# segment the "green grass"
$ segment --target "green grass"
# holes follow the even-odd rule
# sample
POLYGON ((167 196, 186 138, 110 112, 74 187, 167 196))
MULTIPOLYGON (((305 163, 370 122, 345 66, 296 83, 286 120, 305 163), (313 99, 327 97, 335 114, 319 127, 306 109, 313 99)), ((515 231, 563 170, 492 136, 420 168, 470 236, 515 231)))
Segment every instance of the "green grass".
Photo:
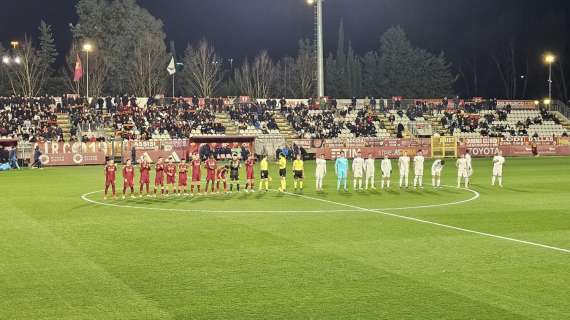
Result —
MULTIPOLYGON (((313 164, 307 163, 307 182, 303 197, 275 192, 187 198, 116 200, 105 203, 131 207, 115 207, 90 203, 80 199, 81 195, 102 189, 102 167, 51 168, 0 173, 0 319, 568 319, 570 312, 570 253, 446 228, 364 210, 448 203, 472 198, 472 192, 451 188, 435 191, 401 191, 396 188, 391 192, 336 193, 331 162, 326 183, 327 193, 314 193, 313 164), (174 209, 179 211, 152 210, 152 208, 174 209)), ((475 160, 473 189, 480 193, 480 198, 460 205, 406 210, 384 210, 391 213, 570 250, 570 158, 507 159, 504 189, 490 187, 490 159, 475 160)), ((450 166, 445 169, 444 183, 455 185, 455 169, 450 166)), ((93 201, 103 202, 101 192, 89 196, 93 201)), ((272 166, 273 188, 277 187, 277 171, 272 166)))

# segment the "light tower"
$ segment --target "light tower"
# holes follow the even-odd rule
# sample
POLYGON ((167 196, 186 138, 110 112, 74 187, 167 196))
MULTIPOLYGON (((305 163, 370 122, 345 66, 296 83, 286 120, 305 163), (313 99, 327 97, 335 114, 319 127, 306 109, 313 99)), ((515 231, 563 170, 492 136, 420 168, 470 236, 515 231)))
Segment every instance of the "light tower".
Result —
POLYGON ((93 46, 89 43, 85 43, 83 46, 83 50, 86 54, 86 80, 87 78, 86 85, 86 95, 87 103, 89 103, 89 82, 90 78, 89 71, 89 54, 92 50, 93 52, 93 46))
POLYGON ((318 97, 318 98, 322 98, 325 94, 324 71, 324 59, 323 36, 323 0, 307 0, 308 5, 315 7, 315 20, 316 28, 317 66, 318 97))
POLYGON ((556 61, 556 57, 552 54, 551 53, 547 53, 546 55, 545 53, 544 60, 547 65, 548 63, 549 69, 549 77, 548 81, 549 85, 548 87, 549 91, 549 101, 552 101, 552 64, 556 61))

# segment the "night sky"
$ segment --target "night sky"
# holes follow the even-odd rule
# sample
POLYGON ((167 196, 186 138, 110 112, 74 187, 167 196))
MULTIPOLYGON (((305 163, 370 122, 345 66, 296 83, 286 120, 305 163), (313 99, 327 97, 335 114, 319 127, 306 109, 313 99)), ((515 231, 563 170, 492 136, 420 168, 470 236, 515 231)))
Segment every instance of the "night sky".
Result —
MULTIPOLYGON (((379 36, 390 26, 399 25, 405 29, 414 45, 436 52, 444 51, 457 70, 468 58, 477 57, 480 64, 481 89, 479 94, 490 97, 501 96, 503 92, 501 83, 496 77, 496 70, 489 58, 489 54, 513 38, 519 50, 521 62, 528 59, 530 68, 526 75, 529 80, 528 97, 543 97, 546 85, 547 69, 541 62, 541 55, 544 51, 551 50, 561 57, 564 63, 570 52, 570 1, 558 0, 337 0, 325 0, 325 49, 327 53, 336 50, 339 21, 344 20, 346 36, 358 53, 379 48, 379 36)), ((295 53, 298 39, 305 37, 313 37, 313 11, 305 5, 305 0, 138 0, 138 3, 164 22, 168 41, 174 40, 179 54, 187 44, 205 37, 214 44, 223 57, 239 60, 246 56, 252 57, 261 49, 267 49, 271 55, 277 58, 295 53)), ((74 0, 3 0, 0 15, 0 41, 7 48, 11 39, 21 39, 26 34, 34 36, 41 18, 54 27, 58 49, 63 53, 67 51, 71 36, 67 24, 75 23, 74 0)), ((459 92, 464 91, 461 78, 456 86, 459 92)))

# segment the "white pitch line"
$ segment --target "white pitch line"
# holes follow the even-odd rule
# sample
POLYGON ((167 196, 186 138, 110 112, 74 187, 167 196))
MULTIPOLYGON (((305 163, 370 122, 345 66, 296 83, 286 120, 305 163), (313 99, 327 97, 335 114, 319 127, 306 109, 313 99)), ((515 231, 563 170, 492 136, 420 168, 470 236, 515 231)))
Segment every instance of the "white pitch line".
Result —
POLYGON ((351 208, 371 212, 406 220, 432 225, 464 232, 493 238, 515 242, 557 251, 566 253, 570 253, 570 249, 566 249, 542 244, 529 241, 512 238, 488 233, 467 229, 444 224, 421 219, 385 212, 375 209, 369 209, 356 206, 328 200, 287 192, 285 194, 323 202, 351 208))
MULTIPOLYGON (((93 194, 102 192, 103 190, 86 193, 82 195, 81 199, 90 203, 99 205, 115 207, 120 208, 139 209, 174 212, 184 212, 207 213, 317 213, 340 212, 351 212, 362 211, 360 210, 303 210, 305 211, 299 210, 217 210, 195 209, 166 208, 159 208, 139 206, 126 205, 102 202, 94 200, 88 198, 88 196, 93 194)), ((190 201, 198 197, 203 197, 201 196, 196 196, 189 198, 185 198, 190 201)))
MULTIPOLYGON (((359 209, 351 210, 218 210, 196 209, 163 208, 157 208, 137 206, 115 204, 96 201, 88 198, 87 196, 97 193, 102 192, 103 190, 86 193, 80 197, 85 201, 95 204, 123 208, 141 209, 162 211, 181 212, 212 213, 331 213, 329 212, 343 213, 363 211, 359 209)), ((406 210, 439 207, 457 205, 469 202, 475 200, 480 197, 479 193, 477 191, 469 189, 463 189, 471 192, 475 195, 468 199, 454 202, 439 204, 404 207, 372 209, 370 210, 406 210)), ((443 185, 444 187, 455 188, 455 187, 443 185)), ((276 192, 279 190, 271 189, 271 191, 276 192)), ((189 200, 196 199, 192 197, 189 200)))

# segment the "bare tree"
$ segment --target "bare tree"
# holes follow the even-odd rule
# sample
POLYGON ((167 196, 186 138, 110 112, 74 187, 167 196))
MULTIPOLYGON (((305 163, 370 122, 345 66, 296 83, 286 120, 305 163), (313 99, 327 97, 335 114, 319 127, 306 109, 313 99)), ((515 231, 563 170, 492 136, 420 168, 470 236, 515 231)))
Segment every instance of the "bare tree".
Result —
POLYGON ((307 39, 299 41, 299 50, 293 68, 293 77, 294 83, 291 85, 299 98, 306 98, 315 94, 315 76, 316 72, 314 60, 314 52, 315 52, 313 43, 310 40, 307 39))
POLYGON ((16 49, 14 51, 19 62, 9 69, 9 74, 12 84, 14 92, 27 97, 33 97, 38 95, 45 78, 45 69, 31 40, 26 37, 21 45, 16 49))
POLYGON ((147 34, 135 45, 134 53, 133 70, 130 80, 130 85, 131 91, 138 96, 143 96, 150 97, 164 92, 167 74, 166 70, 166 66, 168 62, 168 58, 164 41, 158 37, 147 34))
POLYGON ((185 70, 183 74, 183 78, 186 84, 187 89, 190 93, 206 97, 213 96, 217 88, 223 79, 222 75, 222 63, 214 48, 208 44, 206 40, 201 40, 197 47, 190 46, 186 49, 184 58, 185 70))
POLYGON ((235 81, 241 92, 251 97, 260 98, 267 98, 271 96, 275 78, 276 71, 276 67, 266 51, 262 51, 254 60, 252 64, 246 59, 240 69, 235 72, 235 81))
POLYGON ((103 57, 105 51, 97 50, 89 53, 89 70, 87 70, 86 61, 86 57, 79 44, 82 42, 75 41, 66 57, 66 61, 63 72, 65 83, 68 90, 73 93, 79 95, 86 95, 86 76, 89 71, 89 83, 90 95, 97 97, 102 95, 106 76, 108 73, 108 65, 106 61, 103 57), (74 74, 77 57, 81 59, 84 75, 78 82, 74 82, 74 74))

